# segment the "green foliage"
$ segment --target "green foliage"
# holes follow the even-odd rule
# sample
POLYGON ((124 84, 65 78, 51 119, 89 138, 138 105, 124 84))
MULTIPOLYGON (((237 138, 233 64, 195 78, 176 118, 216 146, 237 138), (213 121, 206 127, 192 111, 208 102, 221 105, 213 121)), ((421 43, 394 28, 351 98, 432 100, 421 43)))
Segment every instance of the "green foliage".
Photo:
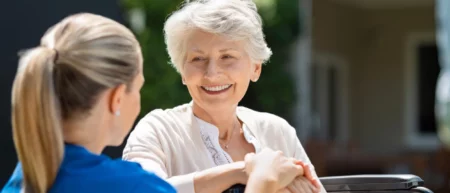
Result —
MULTIPOLYGON (((295 101, 294 83, 293 83, 287 68, 290 56, 292 44, 299 33, 299 4, 298 0, 254 0, 258 5, 264 24, 264 31, 266 35, 266 39, 274 54, 268 64, 263 66, 262 76, 257 83, 251 84, 246 95, 241 103, 241 105, 257 110, 274 113, 285 118, 290 119, 292 105, 295 101)), ((127 12, 136 8, 144 10, 145 16, 145 26, 143 30, 135 31, 137 37, 141 44, 144 57, 144 74, 146 78, 146 82, 142 90, 142 115, 156 108, 170 108, 190 101, 191 99, 186 88, 181 83, 181 78, 174 68, 169 63, 169 58, 165 46, 163 34, 163 27, 165 19, 175 10, 181 5, 182 1, 178 0, 124 0, 123 4, 127 12)))

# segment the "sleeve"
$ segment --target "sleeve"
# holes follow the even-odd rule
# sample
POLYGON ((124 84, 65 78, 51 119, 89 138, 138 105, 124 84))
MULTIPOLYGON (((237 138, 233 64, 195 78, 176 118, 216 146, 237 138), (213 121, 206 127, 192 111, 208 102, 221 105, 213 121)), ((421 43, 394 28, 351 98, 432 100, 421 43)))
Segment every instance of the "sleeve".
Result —
MULTIPOLYGON (((310 160, 306 153, 297 136, 295 128, 292 127, 287 121, 283 120, 284 122, 283 131, 285 131, 284 134, 289 146, 289 148, 296 148, 292 151, 293 153, 293 157, 306 163, 310 165, 311 172, 314 177, 315 178, 319 179, 313 165, 310 160)), ((326 193, 326 191, 322 183, 319 181, 321 188, 321 193, 326 193)))
POLYGON ((149 173, 149 175, 146 175, 142 178, 139 181, 132 189, 131 193, 146 193, 144 192, 153 193, 175 193, 177 192, 174 187, 162 179, 157 176, 153 174, 149 173))
POLYGON ((194 177, 195 173, 171 177, 168 176, 166 165, 170 160, 166 155, 164 151, 163 145, 160 141, 165 140, 159 136, 157 131, 163 129, 170 129, 169 124, 159 117, 149 114, 139 121, 135 128, 130 134, 123 152, 123 159, 129 161, 139 163, 144 170, 149 171, 166 180, 177 189, 178 192, 183 193, 195 193, 194 184, 194 177))
POLYGON ((22 188, 23 180, 22 167, 20 163, 18 163, 15 168, 13 173, 11 177, 3 188, 0 192, 3 193, 9 193, 16 192, 18 193, 23 191, 23 186, 22 188))

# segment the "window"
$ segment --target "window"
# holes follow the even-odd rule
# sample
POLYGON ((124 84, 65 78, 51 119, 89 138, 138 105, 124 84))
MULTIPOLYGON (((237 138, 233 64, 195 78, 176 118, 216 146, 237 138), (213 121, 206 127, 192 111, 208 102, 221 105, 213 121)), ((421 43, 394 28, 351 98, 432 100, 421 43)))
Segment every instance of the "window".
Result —
POLYGON ((419 87, 417 95, 418 95, 418 115, 417 119, 418 123, 418 129, 420 134, 436 134, 437 130, 436 120, 435 113, 435 97, 437 80, 439 75, 440 70, 440 66, 438 60, 438 50, 436 44, 422 44, 417 47, 417 53, 418 61, 416 64, 418 79, 418 87, 419 87))
POLYGON ((349 137, 348 112, 348 73, 347 64, 342 60, 333 56, 322 54, 316 54, 313 64, 311 67, 311 107, 313 115, 313 134, 316 139, 339 142, 347 142, 349 137))
POLYGON ((405 144, 409 147, 418 150, 433 150, 437 148, 439 144, 439 142, 436 131, 437 131, 437 127, 435 119, 435 101, 436 85, 440 69, 438 57, 438 51, 434 32, 428 33, 414 33, 409 36, 406 41, 405 84, 406 88, 405 99, 405 125, 405 144))

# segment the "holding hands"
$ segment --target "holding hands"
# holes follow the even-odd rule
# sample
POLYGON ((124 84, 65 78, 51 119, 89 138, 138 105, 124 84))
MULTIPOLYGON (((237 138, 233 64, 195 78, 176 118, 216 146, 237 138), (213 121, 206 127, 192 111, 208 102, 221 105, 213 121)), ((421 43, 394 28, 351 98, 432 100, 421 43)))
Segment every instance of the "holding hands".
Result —
POLYGON ((245 171, 249 177, 246 190, 246 193, 254 193, 258 192, 265 193, 316 193, 320 192, 320 188, 318 180, 313 177, 311 173, 310 166, 293 158, 286 158, 281 151, 275 151, 268 149, 263 149, 259 154, 249 153, 245 158, 245 171))

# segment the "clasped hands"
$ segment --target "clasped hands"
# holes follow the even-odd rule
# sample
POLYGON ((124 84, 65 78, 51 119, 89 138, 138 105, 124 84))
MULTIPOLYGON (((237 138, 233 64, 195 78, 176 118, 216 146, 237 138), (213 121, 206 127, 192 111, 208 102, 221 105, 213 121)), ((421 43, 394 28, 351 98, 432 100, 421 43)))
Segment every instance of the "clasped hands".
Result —
POLYGON ((269 149, 265 149, 257 154, 251 153, 246 155, 245 160, 245 172, 249 175, 264 175, 264 177, 273 180, 277 185, 278 191, 277 193, 320 193, 320 184, 317 178, 314 177, 311 171, 311 166, 293 158, 284 157, 282 151, 273 151, 269 149))

